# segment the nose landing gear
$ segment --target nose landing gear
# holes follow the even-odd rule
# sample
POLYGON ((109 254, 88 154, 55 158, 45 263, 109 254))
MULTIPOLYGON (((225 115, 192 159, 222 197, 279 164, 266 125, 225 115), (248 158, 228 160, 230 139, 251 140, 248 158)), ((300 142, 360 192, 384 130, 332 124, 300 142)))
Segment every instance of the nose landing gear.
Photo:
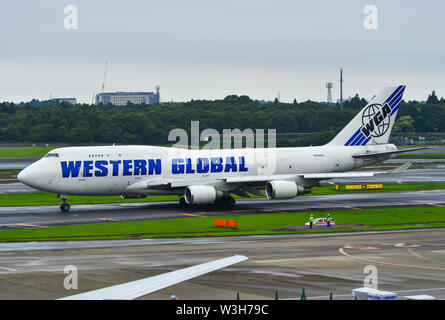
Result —
POLYGON ((66 196, 62 195, 58 195, 58 196, 61 200, 62 202, 60 204, 60 210, 63 212, 69 212, 70 210, 70 206, 67 202, 67 200, 66 196))

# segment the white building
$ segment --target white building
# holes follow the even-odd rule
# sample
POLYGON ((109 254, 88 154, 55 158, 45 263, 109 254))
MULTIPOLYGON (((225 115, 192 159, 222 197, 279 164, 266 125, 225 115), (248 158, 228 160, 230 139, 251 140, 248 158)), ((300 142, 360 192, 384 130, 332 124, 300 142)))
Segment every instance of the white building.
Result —
POLYGON ((160 100, 159 97, 159 87, 157 87, 157 92, 112 92, 104 93, 102 98, 102 93, 96 94, 96 104, 102 103, 102 101, 105 105, 110 104, 120 106, 125 106, 129 102, 133 104, 158 104, 160 100))

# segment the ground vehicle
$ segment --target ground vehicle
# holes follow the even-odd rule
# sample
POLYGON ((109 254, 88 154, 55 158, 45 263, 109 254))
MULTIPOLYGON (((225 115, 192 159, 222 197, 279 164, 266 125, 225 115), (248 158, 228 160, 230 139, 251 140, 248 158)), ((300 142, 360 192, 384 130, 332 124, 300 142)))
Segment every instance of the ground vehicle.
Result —
MULTIPOLYGON (((313 226, 327 226, 327 218, 314 218, 313 221, 313 226)), ((336 224, 334 220, 331 217, 330 225, 331 223, 331 226, 336 224)), ((306 225, 304 226, 310 226, 310 222, 308 222, 304 224, 306 225)))

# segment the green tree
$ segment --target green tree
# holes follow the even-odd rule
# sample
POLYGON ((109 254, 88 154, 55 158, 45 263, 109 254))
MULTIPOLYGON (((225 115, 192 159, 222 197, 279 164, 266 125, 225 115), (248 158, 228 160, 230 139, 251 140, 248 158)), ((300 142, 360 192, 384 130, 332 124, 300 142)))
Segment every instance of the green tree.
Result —
POLYGON ((433 90, 431 94, 432 95, 429 95, 426 103, 429 104, 438 104, 439 102, 438 98, 434 90, 433 90))
POLYGON ((411 116, 407 115, 409 116, 403 116, 398 119, 395 123, 393 128, 393 132, 413 132, 415 131, 414 120, 411 116))

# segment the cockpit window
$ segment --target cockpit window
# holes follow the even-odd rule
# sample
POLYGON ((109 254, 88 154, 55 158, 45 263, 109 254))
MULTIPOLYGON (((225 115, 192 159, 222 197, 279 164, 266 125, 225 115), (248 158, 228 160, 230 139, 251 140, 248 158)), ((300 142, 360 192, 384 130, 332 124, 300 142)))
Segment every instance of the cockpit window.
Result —
POLYGON ((59 154, 57 153, 49 153, 44 156, 45 157, 59 157, 59 154))

